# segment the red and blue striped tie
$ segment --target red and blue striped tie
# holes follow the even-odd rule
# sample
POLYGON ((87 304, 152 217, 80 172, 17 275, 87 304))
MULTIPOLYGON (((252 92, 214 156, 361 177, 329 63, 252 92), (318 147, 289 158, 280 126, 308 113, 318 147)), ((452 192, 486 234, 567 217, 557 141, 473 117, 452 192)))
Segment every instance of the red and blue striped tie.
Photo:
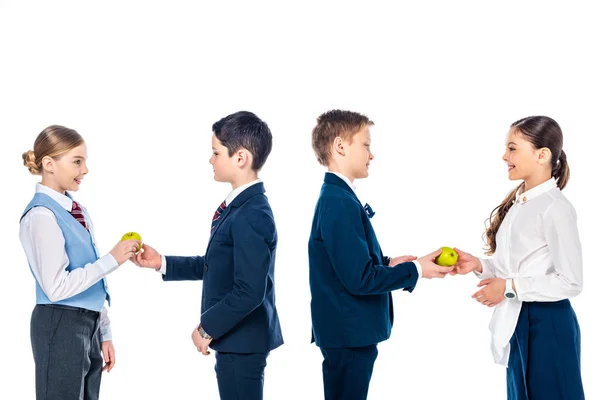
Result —
POLYGON ((220 217, 222 213, 225 209, 226 208, 226 204, 224 200, 217 209, 214 214, 211 225, 211 236, 216 226, 217 222, 220 217))
POLYGON ((76 220, 82 224, 85 229, 89 231, 89 229, 85 220, 83 212, 81 207, 77 202, 73 201, 72 209, 71 213, 76 220))

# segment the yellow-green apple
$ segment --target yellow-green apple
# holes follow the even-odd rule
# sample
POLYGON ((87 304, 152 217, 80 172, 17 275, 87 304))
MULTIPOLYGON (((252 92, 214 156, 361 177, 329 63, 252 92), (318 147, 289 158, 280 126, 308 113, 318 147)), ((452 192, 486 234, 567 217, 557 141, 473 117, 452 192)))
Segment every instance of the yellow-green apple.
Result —
POLYGON ((139 252, 141 250, 142 246, 142 240, 141 235, 136 232, 128 232, 122 236, 121 240, 138 240, 140 241, 140 245, 138 247, 137 252, 139 252))
POLYGON ((444 246, 440 255, 435 259, 435 263, 441 266, 447 267, 451 267, 457 262, 458 256, 457 252, 453 248, 444 246))

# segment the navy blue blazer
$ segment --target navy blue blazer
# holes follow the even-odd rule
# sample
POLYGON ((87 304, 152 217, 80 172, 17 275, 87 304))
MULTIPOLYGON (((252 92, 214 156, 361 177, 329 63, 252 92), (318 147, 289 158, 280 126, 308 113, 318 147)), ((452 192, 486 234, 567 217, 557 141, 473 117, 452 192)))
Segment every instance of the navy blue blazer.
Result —
POLYGON ((311 312, 313 332, 313 340, 319 346, 325 348, 360 347, 378 343, 389 338, 393 321, 393 308, 391 291, 402 288, 412 292, 418 278, 418 272, 414 262, 409 262, 390 267, 382 265, 384 257, 367 213, 353 191, 342 179, 331 173, 326 173, 324 181, 315 210, 309 242, 309 277, 311 293, 311 312))
POLYGON ((262 183, 257 183, 244 190, 225 208, 218 221, 209 241, 205 256, 180 257, 176 256, 166 256, 166 275, 162 276, 165 281, 194 280, 203 280, 201 310, 201 324, 207 333, 213 337, 210 347, 216 351, 238 353, 260 353, 270 351, 283 344, 283 340, 278 316, 275 304, 274 275, 275 256, 278 237, 273 215, 262 183))

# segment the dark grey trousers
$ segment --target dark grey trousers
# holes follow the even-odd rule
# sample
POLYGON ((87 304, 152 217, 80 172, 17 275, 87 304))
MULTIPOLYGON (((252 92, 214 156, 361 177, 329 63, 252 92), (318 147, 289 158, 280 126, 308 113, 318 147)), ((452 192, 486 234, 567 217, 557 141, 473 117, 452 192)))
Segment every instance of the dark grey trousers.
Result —
POLYGON ((99 321, 100 313, 73 307, 54 305, 36 305, 32 313, 30 334, 35 365, 36 381, 36 400, 98 400, 103 361, 101 354, 101 346, 99 334, 99 321))

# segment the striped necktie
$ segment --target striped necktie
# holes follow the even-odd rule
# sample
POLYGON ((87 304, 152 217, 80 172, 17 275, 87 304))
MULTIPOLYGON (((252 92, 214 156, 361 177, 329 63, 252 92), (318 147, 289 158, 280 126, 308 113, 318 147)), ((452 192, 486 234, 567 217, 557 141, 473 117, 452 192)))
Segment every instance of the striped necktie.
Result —
POLYGON ((225 209, 226 208, 226 204, 224 200, 217 209, 214 214, 211 225, 211 236, 216 226, 217 222, 220 217, 222 213, 225 209))
POLYGON ((73 201, 72 209, 71 213, 76 220, 82 224, 85 229, 89 231, 89 229, 85 220, 83 212, 81 207, 77 202, 73 201))

